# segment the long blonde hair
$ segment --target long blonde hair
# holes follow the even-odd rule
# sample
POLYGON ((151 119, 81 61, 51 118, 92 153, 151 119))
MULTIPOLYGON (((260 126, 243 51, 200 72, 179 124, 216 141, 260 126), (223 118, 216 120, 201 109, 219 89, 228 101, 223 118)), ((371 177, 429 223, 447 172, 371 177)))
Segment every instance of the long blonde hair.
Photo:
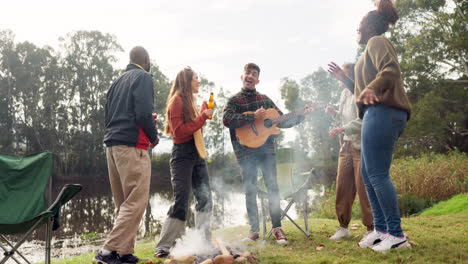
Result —
POLYGON ((184 122, 189 122, 194 120, 197 116, 198 109, 195 102, 195 97, 193 96, 192 85, 192 80, 194 75, 194 71, 190 67, 186 67, 178 73, 174 82, 172 86, 166 102, 166 110, 165 117, 166 119, 164 132, 169 135, 172 135, 170 124, 169 115, 169 110, 175 99, 178 95, 182 98, 183 112, 183 118, 184 122))

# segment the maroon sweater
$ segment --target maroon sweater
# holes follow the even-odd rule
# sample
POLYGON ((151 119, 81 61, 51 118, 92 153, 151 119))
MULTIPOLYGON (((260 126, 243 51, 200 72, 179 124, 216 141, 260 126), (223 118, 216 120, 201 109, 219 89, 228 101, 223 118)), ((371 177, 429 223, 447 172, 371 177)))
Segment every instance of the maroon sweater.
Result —
POLYGON ((206 109, 206 105, 205 101, 202 105, 200 113, 196 118, 196 119, 190 122, 184 122, 183 115, 183 102, 181 97, 177 96, 173 102, 168 110, 168 114, 170 126, 171 133, 173 137, 173 141, 175 144, 182 143, 189 141, 193 139, 193 133, 199 129, 203 127, 208 117, 202 112, 206 109))

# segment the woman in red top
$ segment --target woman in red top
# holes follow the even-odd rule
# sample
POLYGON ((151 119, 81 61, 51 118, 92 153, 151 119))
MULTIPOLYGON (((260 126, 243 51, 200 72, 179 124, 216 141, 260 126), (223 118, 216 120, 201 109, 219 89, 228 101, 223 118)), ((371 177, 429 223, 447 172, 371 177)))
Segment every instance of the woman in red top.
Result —
POLYGON ((210 222, 212 207, 211 189, 210 189, 207 166, 205 160, 200 155, 195 144, 194 134, 202 128, 209 116, 213 115, 213 110, 206 107, 206 102, 203 102, 200 113, 198 110, 195 102, 194 93, 198 93, 199 87, 199 80, 197 75, 191 68, 187 67, 178 73, 174 82, 167 100, 165 133, 171 135, 174 143, 171 155, 170 164, 171 181, 173 189, 174 203, 168 211, 168 216, 163 226, 158 244, 157 243, 155 256, 160 257, 165 257, 169 254, 169 250, 174 244, 176 239, 181 237, 185 230, 186 217, 189 204, 189 199, 190 191, 193 190, 196 202, 195 209, 195 225, 196 229, 200 230, 206 239, 210 242, 211 238, 210 222))

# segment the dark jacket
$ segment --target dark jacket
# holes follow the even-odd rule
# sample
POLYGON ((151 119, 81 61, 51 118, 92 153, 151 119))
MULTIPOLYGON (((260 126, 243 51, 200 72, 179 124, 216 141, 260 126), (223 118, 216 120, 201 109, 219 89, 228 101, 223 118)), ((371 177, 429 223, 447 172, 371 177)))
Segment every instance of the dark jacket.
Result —
POLYGON ((124 73, 115 80, 110 87, 107 94, 107 101, 105 107, 105 126, 106 130, 104 140, 107 147, 118 145, 125 145, 135 147, 139 137, 139 126, 144 131, 150 142, 154 143, 157 139, 157 133, 152 115, 154 108, 154 94, 152 77, 144 70, 133 64, 129 64, 124 73))

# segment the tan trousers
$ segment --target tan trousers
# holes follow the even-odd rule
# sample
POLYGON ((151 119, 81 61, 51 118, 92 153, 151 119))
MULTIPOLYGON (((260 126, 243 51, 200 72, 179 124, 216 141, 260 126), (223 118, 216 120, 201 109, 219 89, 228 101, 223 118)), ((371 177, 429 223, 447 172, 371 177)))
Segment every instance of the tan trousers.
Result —
POLYGON ((360 172, 360 151, 354 148, 351 141, 346 140, 342 145, 339 153, 338 164, 338 169, 336 183, 336 214, 341 227, 347 228, 351 220, 352 206, 356 196, 356 192, 358 193, 362 215, 362 221, 368 230, 373 230, 373 220, 371 208, 368 199, 365 187, 360 172))
POLYGON ((116 251, 120 254, 133 254, 138 228, 148 202, 151 171, 151 164, 148 151, 134 147, 122 146, 113 146, 106 149, 108 169, 110 182, 115 205, 115 219, 113 227, 102 248, 112 251, 116 251))

